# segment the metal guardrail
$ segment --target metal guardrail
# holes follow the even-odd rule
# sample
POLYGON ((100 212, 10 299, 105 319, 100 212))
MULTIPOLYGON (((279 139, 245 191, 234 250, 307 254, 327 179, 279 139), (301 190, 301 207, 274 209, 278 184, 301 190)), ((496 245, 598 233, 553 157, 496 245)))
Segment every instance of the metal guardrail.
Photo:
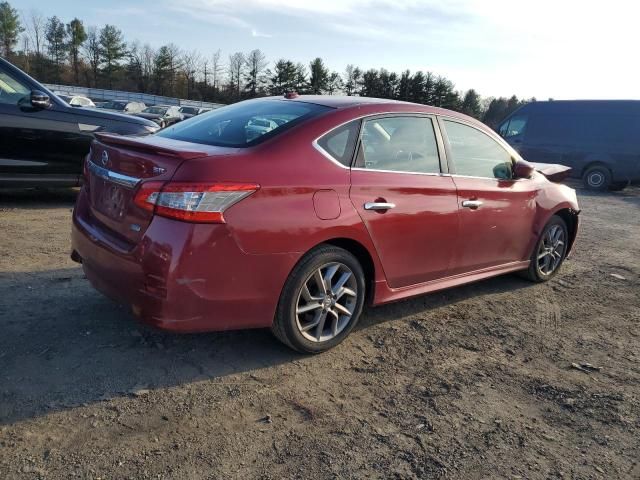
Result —
POLYGON ((132 92, 102 89, 52 84, 43 84, 46 88, 56 93, 72 95, 81 95, 89 98, 95 101, 105 101, 110 100, 143 102, 147 105, 165 105, 188 106, 213 109, 225 106, 224 104, 182 99, 171 97, 132 92))

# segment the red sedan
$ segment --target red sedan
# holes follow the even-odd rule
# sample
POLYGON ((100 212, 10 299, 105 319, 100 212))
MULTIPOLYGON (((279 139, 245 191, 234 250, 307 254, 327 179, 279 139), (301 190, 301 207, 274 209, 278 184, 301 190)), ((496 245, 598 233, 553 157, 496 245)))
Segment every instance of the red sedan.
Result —
MULTIPOLYGON (((185 332, 268 327, 287 345, 302 352, 319 352, 339 344, 355 326, 365 303, 377 305, 518 270, 532 281, 545 281, 555 275, 572 248, 578 229, 578 207, 575 191, 553 181, 537 170, 485 125, 455 112, 415 104, 358 97, 294 96, 243 101, 190 119, 149 137, 135 138, 99 133, 86 160, 84 183, 73 214, 72 259, 81 262, 87 277, 100 292, 128 305, 144 321, 163 329, 185 332)), ((563 168, 551 167, 550 172, 562 173, 563 168)))

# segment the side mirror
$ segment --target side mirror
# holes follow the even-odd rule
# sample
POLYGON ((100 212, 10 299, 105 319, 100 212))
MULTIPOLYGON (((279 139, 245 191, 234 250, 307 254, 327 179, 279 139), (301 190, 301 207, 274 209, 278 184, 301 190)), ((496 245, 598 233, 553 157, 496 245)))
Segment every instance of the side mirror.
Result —
POLYGON ((39 109, 48 109, 51 105, 51 100, 49 96, 45 93, 37 90, 32 90, 30 96, 30 102, 33 107, 39 109))
POLYGON ((534 166, 527 162, 523 160, 517 160, 515 163, 513 172, 514 174, 514 178, 530 178, 535 170, 534 166))

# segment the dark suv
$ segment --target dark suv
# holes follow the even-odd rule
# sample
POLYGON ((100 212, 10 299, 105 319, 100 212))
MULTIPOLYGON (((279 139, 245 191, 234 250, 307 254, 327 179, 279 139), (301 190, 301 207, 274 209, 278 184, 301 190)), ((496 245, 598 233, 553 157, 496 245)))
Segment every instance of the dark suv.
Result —
POLYGON ((29 76, 0 57, 0 187, 65 186, 78 185, 82 172, 82 162, 89 150, 95 132, 111 132, 126 135, 147 135, 160 129, 156 123, 137 117, 93 109, 72 107, 29 76))
POLYGON ((530 103, 517 110, 500 125, 499 132, 526 160, 533 162, 560 164, 572 167, 572 175, 583 180, 585 187, 592 190, 620 190, 632 182, 640 180, 640 101, 614 100, 589 100, 585 101, 547 101, 530 103))

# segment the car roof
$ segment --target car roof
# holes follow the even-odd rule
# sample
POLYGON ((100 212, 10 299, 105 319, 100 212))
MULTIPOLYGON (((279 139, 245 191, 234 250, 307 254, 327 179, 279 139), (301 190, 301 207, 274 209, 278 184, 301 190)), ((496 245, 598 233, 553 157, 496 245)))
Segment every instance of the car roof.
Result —
MULTIPOLYGON (((310 103, 335 108, 346 108, 361 105, 392 104, 402 104, 417 105, 411 103, 397 100, 369 97, 334 95, 300 95, 286 100, 310 103)), ((285 98, 283 97, 271 97, 274 98, 285 98)))

